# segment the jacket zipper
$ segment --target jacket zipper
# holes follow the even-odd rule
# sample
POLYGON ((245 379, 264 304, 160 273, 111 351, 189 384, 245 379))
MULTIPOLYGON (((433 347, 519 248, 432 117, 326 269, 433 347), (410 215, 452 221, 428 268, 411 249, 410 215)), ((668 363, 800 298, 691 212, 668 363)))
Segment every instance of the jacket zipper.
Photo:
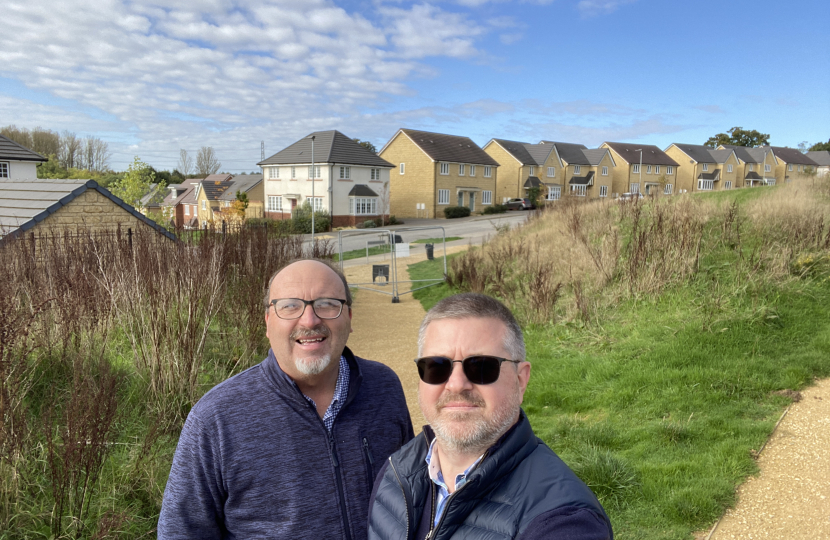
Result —
POLYGON ((344 530, 346 539, 351 540, 351 535, 349 525, 348 515, 346 506, 342 481, 342 475, 339 467, 339 463, 336 456, 336 450, 335 441, 332 434, 329 432, 329 443, 331 460, 335 470, 336 483, 338 492, 341 513, 344 523, 344 530))
MULTIPOLYGON (((435 504, 436 498, 433 496, 433 514, 431 517, 431 529, 425 538, 425 540, 429 540, 435 537, 448 513, 450 504, 455 495, 465 488, 469 484, 466 483, 448 496, 444 508, 444 510, 439 520, 438 524, 433 527, 434 519, 435 504)), ((470 473, 476 470, 481 463, 486 459, 488 452, 485 452, 478 464, 470 473)), ((435 489, 435 485, 432 481, 433 489, 435 489)))
POLYGON ((368 459, 367 475, 368 481, 369 489, 372 490, 374 483, 374 468, 373 466, 374 462, 372 454, 369 445, 367 437, 364 436, 362 439, 365 454, 368 459))
POLYGON ((401 489, 404 500, 405 505, 406 523, 406 534, 405 538, 408 540, 409 538, 410 525, 409 510, 408 500, 407 499, 405 490, 397 471, 392 460, 391 455, 388 459, 390 465, 396 477, 396 479, 401 489))

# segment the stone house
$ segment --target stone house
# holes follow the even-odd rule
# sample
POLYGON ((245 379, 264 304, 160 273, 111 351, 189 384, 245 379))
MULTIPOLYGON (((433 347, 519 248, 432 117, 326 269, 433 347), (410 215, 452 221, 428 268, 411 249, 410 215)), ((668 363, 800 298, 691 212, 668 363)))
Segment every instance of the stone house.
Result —
POLYGON ((48 161, 49 160, 40 154, 28 149, 4 136, 0 135, 0 179, 25 180, 37 180, 37 164, 48 161))
POLYGON ((219 196, 220 206, 219 205, 220 212, 226 212, 237 198, 237 192, 245 193, 248 197, 248 206, 245 212, 245 219, 260 218, 264 218, 264 187, 262 174, 243 174, 233 177, 231 187, 219 196))
POLYGON ((744 181, 739 175, 739 161, 734 149, 716 149, 702 145, 695 145, 679 143, 673 143, 664 152, 681 165, 678 169, 675 189, 677 193, 703 191, 726 190, 743 187, 744 181))
POLYGON ((776 183, 784 183, 799 179, 806 179, 810 177, 812 172, 817 172, 819 164, 812 159, 806 154, 794 148, 780 147, 768 146, 776 158, 778 162, 775 169, 775 175, 776 183))
POLYGON ((778 161, 774 154, 769 147, 760 147, 754 148, 731 145, 720 145, 717 149, 729 149, 734 151, 739 163, 738 180, 743 179, 743 187, 750 187, 762 185, 774 185, 776 182, 775 171, 778 165, 778 161))
POLYGON ((162 203, 162 211, 167 219, 177 228, 199 229, 197 207, 197 203, 195 197, 195 190, 196 186, 201 180, 197 179, 194 181, 185 183, 168 185, 169 192, 165 197, 162 203))
POLYGON ((830 172, 830 151, 809 151, 806 155, 815 162, 817 163, 817 167, 816 171, 819 176, 827 176, 830 172))
POLYGON ((613 196, 628 192, 633 193, 654 194, 659 193, 670 194, 674 193, 677 179, 679 164, 664 152, 654 145, 635 144, 631 143, 605 142, 599 147, 610 149, 614 164, 612 179, 612 188, 613 196))
POLYGON ((194 196, 197 206, 197 218, 201 228, 206 228, 212 224, 221 223, 221 218, 217 215, 221 205, 219 197, 226 192, 230 188, 232 184, 231 180, 233 176, 229 174, 216 174, 208 176, 196 184, 194 191, 194 196))

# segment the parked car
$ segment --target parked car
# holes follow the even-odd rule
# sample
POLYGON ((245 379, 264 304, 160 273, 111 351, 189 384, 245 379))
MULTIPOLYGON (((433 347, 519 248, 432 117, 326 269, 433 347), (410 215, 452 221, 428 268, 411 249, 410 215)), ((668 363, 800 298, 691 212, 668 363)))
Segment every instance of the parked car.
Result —
POLYGON ((507 210, 529 210, 537 208, 533 204, 529 198, 516 198, 510 199, 505 203, 507 210))
POLYGON ((627 192, 621 194, 616 200, 621 203, 623 202, 639 200, 643 198, 643 194, 638 192, 636 193, 627 192))

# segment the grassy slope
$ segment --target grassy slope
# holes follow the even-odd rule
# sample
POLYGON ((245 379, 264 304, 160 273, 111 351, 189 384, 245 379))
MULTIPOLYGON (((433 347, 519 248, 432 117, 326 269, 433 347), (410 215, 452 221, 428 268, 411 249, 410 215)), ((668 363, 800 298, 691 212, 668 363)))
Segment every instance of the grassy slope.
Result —
MULTIPOLYGON (((830 375, 830 280, 800 280, 774 287, 759 287, 737 282, 730 273, 729 256, 718 252, 702 264, 703 271, 691 282, 675 287, 653 300, 626 301, 603 314, 601 325, 586 327, 577 322, 525 328, 532 374, 524 405, 536 432, 594 489, 610 514, 618 538, 681 539, 711 524, 734 499, 734 488, 757 469, 751 453, 761 447, 788 401, 771 392, 783 389, 800 389, 814 378, 830 375)), ((759 196, 763 190, 741 190, 707 196, 726 202, 735 196, 743 201, 759 196)), ((443 285, 417 297, 428 308, 451 291, 443 285)), ((425 272, 425 262, 410 268, 416 273, 425 272)))

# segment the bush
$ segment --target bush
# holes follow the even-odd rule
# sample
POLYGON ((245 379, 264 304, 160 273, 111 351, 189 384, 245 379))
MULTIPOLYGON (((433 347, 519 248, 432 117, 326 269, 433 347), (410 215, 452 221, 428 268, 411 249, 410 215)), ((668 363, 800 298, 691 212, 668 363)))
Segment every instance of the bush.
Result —
POLYGON ((445 218, 450 219, 457 218, 466 217, 470 216, 471 212, 468 207, 460 206, 450 207, 444 209, 444 214, 445 218))
MULTIPOLYGON (((311 215, 312 213, 310 203, 307 201, 294 210, 294 214, 290 220, 293 228, 292 232, 299 234, 307 234, 311 233, 311 215)), ((314 224, 315 232, 329 230, 331 222, 330 216, 327 211, 316 211, 314 214, 314 224)))
POLYGON ((507 212, 507 207, 502 204, 494 204, 486 207, 482 212, 482 214, 499 214, 507 212))
POLYGON ((363 228, 375 228, 379 226, 379 219, 375 219, 377 220, 368 220, 364 221, 363 226, 363 228))

